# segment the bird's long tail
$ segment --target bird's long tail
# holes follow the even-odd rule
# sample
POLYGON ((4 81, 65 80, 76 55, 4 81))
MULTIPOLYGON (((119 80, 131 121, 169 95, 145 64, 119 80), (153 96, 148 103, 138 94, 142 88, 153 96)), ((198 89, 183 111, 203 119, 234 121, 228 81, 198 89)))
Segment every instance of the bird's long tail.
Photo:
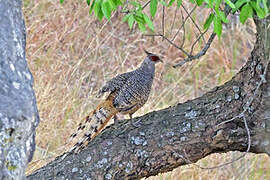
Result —
POLYGON ((77 152, 85 147, 93 138, 99 134, 108 123, 113 116, 115 116, 118 111, 113 105, 113 99, 114 97, 112 93, 105 101, 98 105, 96 109, 89 114, 79 125, 75 133, 73 133, 70 137, 70 142, 73 142, 74 146, 70 150, 69 152, 73 151, 77 152))

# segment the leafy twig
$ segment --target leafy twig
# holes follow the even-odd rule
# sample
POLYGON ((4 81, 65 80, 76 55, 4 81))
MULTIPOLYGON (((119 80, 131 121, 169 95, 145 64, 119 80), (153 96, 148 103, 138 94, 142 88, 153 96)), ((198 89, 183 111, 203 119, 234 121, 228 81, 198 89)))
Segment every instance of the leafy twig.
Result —
POLYGON ((193 55, 188 54, 188 57, 183 60, 182 61, 178 63, 173 66, 175 68, 183 65, 187 62, 191 61, 195 59, 197 59, 206 54, 206 53, 210 46, 216 35, 216 33, 212 33, 210 37, 204 47, 200 52, 193 56, 193 55))
POLYGON ((189 53, 187 52, 182 48, 178 46, 173 42, 167 38, 168 37, 161 35, 163 34, 147 34, 143 36, 158 36, 163 38, 176 48, 183 52, 183 53, 189 57, 191 57, 189 53))
MULTIPOLYGON (((188 15, 185 19, 181 25, 178 29, 176 33, 172 39, 171 41, 174 41, 180 31, 184 26, 186 22, 196 8, 196 6, 194 7, 193 8, 190 13, 187 13, 188 15)), ((182 12, 181 15, 183 15, 182 12)), ((183 5, 182 6, 183 8, 183 5)))
POLYGON ((143 9, 148 6, 151 1, 149 1, 145 3, 142 7, 142 9, 143 9))
MULTIPOLYGON (((195 22, 191 16, 191 14, 190 16, 188 12, 185 7, 186 6, 182 6, 185 12, 189 15, 191 20, 200 33, 200 35, 203 34, 200 29, 196 22, 195 22)), ((203 36, 202 37, 205 44, 205 40, 203 36)), ((195 6, 194 9, 195 10, 197 6, 195 6)))

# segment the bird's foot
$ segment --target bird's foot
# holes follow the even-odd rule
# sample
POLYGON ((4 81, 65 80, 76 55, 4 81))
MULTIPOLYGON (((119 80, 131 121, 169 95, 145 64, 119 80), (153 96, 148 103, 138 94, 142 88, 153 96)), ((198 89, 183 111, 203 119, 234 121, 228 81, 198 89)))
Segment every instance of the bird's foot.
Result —
POLYGON ((130 122, 132 126, 136 128, 140 127, 139 123, 140 121, 141 120, 135 121, 133 120, 135 119, 130 119, 130 122))
POLYGON ((117 128, 119 124, 119 120, 117 116, 116 115, 113 117, 114 123, 112 127, 112 128, 117 129, 117 128))
POLYGON ((138 128, 141 126, 139 124, 140 120, 139 120, 135 122, 134 123, 133 119, 130 119, 130 121, 126 123, 125 123, 124 127, 125 126, 123 130, 118 133, 117 136, 118 136, 124 133, 124 131, 125 133, 128 128, 129 130, 130 125, 129 127, 129 123, 133 128, 138 128))

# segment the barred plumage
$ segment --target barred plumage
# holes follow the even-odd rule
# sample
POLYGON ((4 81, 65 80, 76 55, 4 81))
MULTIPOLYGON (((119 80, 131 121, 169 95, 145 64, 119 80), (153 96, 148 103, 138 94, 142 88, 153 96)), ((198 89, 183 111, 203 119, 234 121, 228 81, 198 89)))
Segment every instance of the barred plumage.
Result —
POLYGON ((110 93, 104 102, 98 105, 98 107, 91 113, 87 116, 83 122, 79 124, 76 132, 71 135, 71 139, 79 139, 71 150, 76 152, 86 146, 88 142, 92 140, 107 124, 111 118, 119 112, 123 114, 129 114, 130 118, 132 118, 132 114, 134 113, 145 104, 149 96, 154 77, 155 69, 155 64, 161 61, 157 55, 145 51, 147 55, 143 62, 139 68, 133 71, 121 74, 115 77, 106 83, 104 87, 99 91, 99 94, 102 94, 106 92, 110 93))

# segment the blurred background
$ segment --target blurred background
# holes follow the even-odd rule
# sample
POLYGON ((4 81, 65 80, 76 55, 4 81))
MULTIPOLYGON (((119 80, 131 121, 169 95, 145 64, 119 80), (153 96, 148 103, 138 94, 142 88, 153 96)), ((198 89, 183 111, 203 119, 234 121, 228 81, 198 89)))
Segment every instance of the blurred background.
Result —
MULTIPOLYGON (((93 14, 89 16, 89 8, 84 0, 66 1, 62 4, 55 0, 41 0, 37 1, 25 0, 23 7, 27 32, 27 47, 26 51, 28 63, 35 80, 34 85, 41 120, 37 130, 35 155, 33 160, 29 165, 27 173, 29 174, 49 162, 69 148, 65 144, 69 136, 74 132, 77 125, 87 114, 93 110, 100 101, 96 96, 98 90, 103 86, 105 82, 118 74, 133 70, 142 62, 145 57, 143 47, 149 51, 163 56, 164 63, 157 65, 155 78, 151 94, 147 103, 134 116, 140 116, 146 113, 175 105, 200 96, 214 87, 223 84, 229 80, 236 74, 246 61, 253 47, 256 32, 253 22, 249 21, 243 26, 238 21, 238 16, 230 16, 230 23, 223 28, 223 33, 220 39, 216 38, 205 56, 199 59, 178 68, 171 67, 184 58, 184 54, 161 38, 144 36, 152 32, 141 33, 135 26, 131 31, 126 23, 121 20, 124 15, 120 10, 112 14, 111 21, 104 20, 100 22, 93 14)), ((230 165, 215 170, 204 170, 192 165, 188 165, 177 168, 171 172, 148 178, 150 180, 176 180, 181 179, 185 180, 210 179, 270 179, 270 158, 264 154, 258 155, 249 153, 246 157, 230 165)), ((173 38, 182 24, 184 18, 188 16, 183 9, 173 6, 165 11, 165 22, 164 29, 166 37, 173 38)), ((183 48, 189 50, 199 34, 195 24, 189 19, 178 33, 174 43, 179 45, 183 43, 183 48)), ((241 152, 231 152, 227 153, 213 154, 197 162, 201 167, 212 167, 230 161, 239 156, 241 152)), ((191 16, 201 28, 211 10, 204 8, 196 8, 191 16)), ((154 23, 156 32, 162 32, 162 13, 157 13, 154 23)), ((195 54, 205 45, 201 39, 194 48, 195 54)), ((189 13, 195 5, 183 2, 189 13)), ((205 41, 211 35, 212 27, 205 35, 205 41)), ((158 12, 163 10, 160 6, 158 12)), ((146 8, 146 12, 150 11, 146 8)))

